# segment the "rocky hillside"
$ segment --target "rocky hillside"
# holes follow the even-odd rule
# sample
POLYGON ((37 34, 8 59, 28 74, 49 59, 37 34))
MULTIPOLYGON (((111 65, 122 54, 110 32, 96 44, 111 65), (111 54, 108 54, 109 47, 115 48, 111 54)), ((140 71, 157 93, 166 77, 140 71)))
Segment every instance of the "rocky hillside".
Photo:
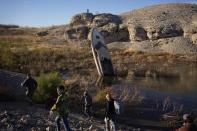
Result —
POLYGON ((148 52, 157 52, 180 53, 188 53, 197 52, 197 4, 166 4, 164 5, 157 5, 135 10, 118 15, 108 14, 101 14, 83 13, 73 16, 70 22, 66 27, 66 30, 64 34, 66 40, 70 42, 81 41, 85 41, 89 39, 90 33, 92 27, 97 27, 104 37, 107 43, 116 42, 129 42, 132 50, 138 50, 148 52))
POLYGON ((122 18, 119 16, 111 14, 105 14, 107 13, 94 15, 91 13, 84 13, 80 14, 74 15, 68 27, 66 28, 65 37, 68 41, 79 40, 77 39, 84 40, 89 39, 90 41, 90 31, 92 27, 97 27, 98 29, 102 34, 105 38, 105 41, 108 43, 116 41, 129 41, 129 33, 127 28, 125 24, 122 23, 122 18))
POLYGON ((4 39, 11 35, 10 39, 17 35, 23 38, 28 35, 28 36, 32 37, 33 41, 54 44, 75 43, 85 43, 90 42, 90 34, 92 28, 95 27, 101 32, 105 39, 106 43, 112 43, 113 47, 124 48, 128 49, 132 51, 153 52, 166 52, 172 54, 180 54, 197 53, 197 4, 165 4, 161 5, 156 5, 134 10, 117 15, 106 13, 99 14, 87 13, 83 13, 77 14, 71 18, 70 23, 66 25, 62 25, 54 26, 43 28, 22 28, 17 26, 9 25, 0 25, 0 36, 4 39))

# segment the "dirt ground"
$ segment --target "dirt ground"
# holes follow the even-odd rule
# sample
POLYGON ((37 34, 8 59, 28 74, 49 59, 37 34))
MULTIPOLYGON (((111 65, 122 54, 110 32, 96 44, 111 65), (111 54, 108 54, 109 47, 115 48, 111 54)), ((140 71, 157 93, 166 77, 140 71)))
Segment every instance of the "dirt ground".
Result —
MULTIPOLYGON (((45 108, 45 106, 36 104, 30 105, 29 103, 25 102, 7 102, 3 101, 5 102, 0 102, 0 123, 1 131, 42 131, 46 130, 51 131, 55 130, 55 122, 54 117, 49 115, 49 109, 45 108)), ((93 116, 92 121, 88 120, 83 114, 82 112, 78 114, 71 112, 69 115, 69 123, 72 129, 72 130, 79 131, 103 131, 104 129, 105 124, 103 120, 104 119, 94 117, 93 116)), ((159 130, 171 130, 171 128, 163 127, 165 123, 149 121, 150 120, 144 120, 128 118, 125 122, 121 122, 124 118, 120 116, 119 115, 120 119, 118 124, 118 130, 121 131, 135 131, 133 130, 145 131, 150 130, 154 131, 159 130), (127 123, 129 123, 134 123, 131 125, 127 123)))
MULTIPOLYGON (((55 130, 55 121, 54 116, 50 116, 49 113, 49 109, 47 109, 42 105, 35 104, 33 105, 29 105, 28 103, 24 102, 0 102, 1 105, 0 110, 0 123, 1 131, 34 131, 55 130)), ((101 119, 92 118, 92 121, 88 120, 83 114, 84 113, 79 114, 71 113, 69 115, 69 123, 72 129, 73 130, 77 131, 82 130, 80 131, 89 130, 95 130, 100 131, 104 130, 104 121, 101 119)), ((120 125, 119 125, 118 128, 120 130, 129 130, 136 129, 128 126, 120 125)))

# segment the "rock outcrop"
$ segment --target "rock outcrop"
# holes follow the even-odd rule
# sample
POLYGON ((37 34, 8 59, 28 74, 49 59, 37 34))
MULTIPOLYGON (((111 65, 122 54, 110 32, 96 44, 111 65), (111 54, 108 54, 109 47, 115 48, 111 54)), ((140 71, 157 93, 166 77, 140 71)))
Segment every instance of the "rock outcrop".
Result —
POLYGON ((49 33, 46 31, 39 31, 41 32, 37 32, 36 35, 39 36, 47 36, 49 33))
POLYGON ((155 40, 163 38, 175 37, 184 35, 184 28, 187 28, 192 26, 193 19, 191 22, 188 18, 191 18, 197 15, 196 12, 197 5, 181 4, 168 4, 166 5, 161 5, 148 7, 141 9, 135 10, 129 13, 125 13, 121 15, 125 21, 129 26, 130 33, 130 39, 139 41, 141 38, 141 41, 146 40, 147 36, 149 40, 155 40), (133 37, 137 37, 137 39, 135 38, 133 37))
POLYGON ((159 5, 147 7, 118 15, 109 14, 105 13, 101 14, 83 13, 75 15, 67 26, 64 34, 66 41, 72 42, 77 41, 90 41, 90 32, 92 27, 96 27, 101 33, 104 36, 106 43, 117 42, 131 42, 131 48, 137 50, 142 50, 147 51, 146 48, 153 50, 157 48, 159 52, 161 51, 171 53, 191 53, 196 52, 197 40, 197 4, 165 4, 163 5, 159 5), (175 48, 180 50, 174 51, 175 48), (174 42, 169 42, 169 39, 174 42), (139 44, 141 42, 140 46, 135 44, 139 44), (188 49, 185 48, 188 47, 188 49))
POLYGON ((25 87, 21 87, 21 84, 25 79, 26 78, 24 74, 16 73, 0 69, 0 98, 2 100, 4 100, 4 96, 6 101, 7 97, 9 99, 16 99, 16 98, 20 99, 24 99, 25 97, 25 87))
POLYGON ((88 34, 89 30, 88 26, 80 25, 79 26, 75 26, 67 28, 67 30, 65 32, 65 36, 66 40, 70 41, 75 40, 82 40, 87 39, 88 34))
POLYGON ((91 13, 84 13, 80 14, 74 15, 68 27, 66 28, 65 33, 65 37, 67 41, 72 42, 78 40, 90 40, 90 37, 87 37, 90 35, 90 31, 92 27, 97 27, 98 29, 104 37, 106 42, 108 43, 116 41, 128 41, 129 39, 129 35, 126 25, 125 27, 122 23, 121 17, 117 16, 118 15, 106 14, 108 13, 94 15, 91 13))

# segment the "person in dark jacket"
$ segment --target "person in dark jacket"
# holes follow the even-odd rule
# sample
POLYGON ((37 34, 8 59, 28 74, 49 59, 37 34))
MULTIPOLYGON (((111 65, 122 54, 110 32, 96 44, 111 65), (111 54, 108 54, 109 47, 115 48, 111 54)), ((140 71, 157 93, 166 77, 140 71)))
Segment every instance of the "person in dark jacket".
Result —
POLYGON ((54 114, 56 117, 55 119, 56 123, 57 131, 60 131, 61 129, 60 121, 63 120, 65 130, 70 131, 71 131, 71 128, 69 127, 68 120, 67 121, 69 111, 68 108, 68 100, 65 94, 64 87, 65 86, 61 85, 57 87, 58 98, 57 98, 56 102, 52 107, 50 113, 50 114, 54 114))
POLYGON ((92 98, 86 90, 84 93, 84 113, 89 119, 91 117, 91 113, 92 103, 92 98))
POLYGON ((21 87, 22 86, 26 88, 26 95, 28 99, 28 101, 32 104, 33 101, 32 98, 34 94, 35 90, 36 90, 38 85, 35 79, 33 78, 32 78, 30 74, 27 74, 27 76, 25 80, 21 83, 21 87))
POLYGON ((112 130, 110 131, 116 131, 115 123, 116 121, 116 115, 114 103, 114 99, 109 95, 111 94, 107 94, 106 97, 107 101, 106 106, 106 115, 105 120, 106 126, 106 130, 108 131, 112 130))

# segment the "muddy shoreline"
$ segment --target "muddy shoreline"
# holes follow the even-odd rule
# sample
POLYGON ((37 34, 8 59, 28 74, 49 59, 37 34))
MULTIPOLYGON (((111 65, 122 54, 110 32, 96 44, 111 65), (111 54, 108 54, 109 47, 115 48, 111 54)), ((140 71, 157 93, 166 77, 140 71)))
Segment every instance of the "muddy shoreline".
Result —
MULTIPOLYGON (((34 130, 38 131, 45 130, 48 128, 53 130, 55 129, 55 125, 54 118, 49 116, 49 110, 43 107, 43 105, 36 105, 38 104, 31 106, 27 103, 25 102, 0 102, 1 106, 0 111, 0 121, 1 129, 4 130, 17 130, 15 131, 22 130, 34 130)), ((145 130, 169 130, 173 128, 171 128, 162 126, 162 123, 152 121, 133 119, 127 119, 128 122, 125 122, 126 119, 120 118, 118 124, 118 129, 122 131, 127 131, 136 129, 145 130)), ((93 125, 92 130, 96 130, 100 131, 104 130, 104 122, 102 118, 96 118, 94 117, 92 122, 87 121, 83 114, 78 114, 71 112, 69 116, 70 125, 73 130, 88 130, 91 124, 93 125)))

